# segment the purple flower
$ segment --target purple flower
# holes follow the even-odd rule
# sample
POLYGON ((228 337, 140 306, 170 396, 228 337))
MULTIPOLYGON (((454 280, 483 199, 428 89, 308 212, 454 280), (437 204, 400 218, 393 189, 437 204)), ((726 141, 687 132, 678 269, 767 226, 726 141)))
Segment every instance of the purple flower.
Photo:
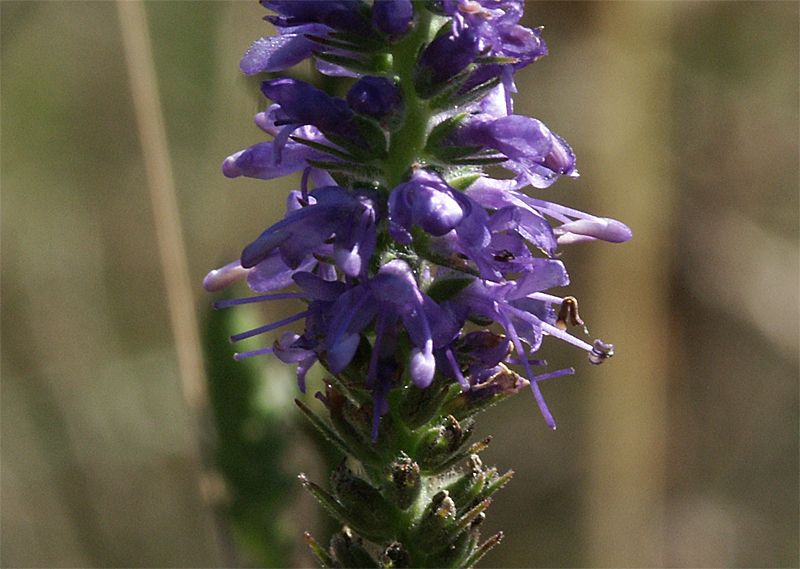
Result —
POLYGON ((391 118, 395 123, 402 113, 404 105, 402 93, 396 84, 391 80, 381 77, 365 76, 358 80, 349 90, 346 99, 348 105, 355 112, 383 122, 391 118))
POLYGON ((497 150, 509 159, 503 166, 517 172, 536 188, 548 188, 560 176, 578 177, 578 173, 575 167, 575 155, 567 143, 559 136, 552 132, 542 123, 536 119, 518 115, 512 115, 496 118, 478 115, 459 129, 454 135, 454 143, 465 145, 476 145, 497 150))
POLYGON ((447 2, 446 12, 454 17, 454 27, 459 29, 470 28, 475 30, 481 41, 481 51, 493 56, 510 58, 514 59, 513 66, 516 70, 547 54, 547 50, 539 29, 532 30, 518 24, 523 12, 523 3, 517 0, 463 0, 456 2, 447 2))
MULTIPOLYGON (((231 155, 223 162, 222 171, 225 176, 232 178, 243 176, 261 179, 270 179, 290 174, 308 168, 308 160, 330 158, 326 153, 289 139, 291 135, 319 144, 331 145, 317 127, 291 125, 286 127, 278 126, 278 122, 284 120, 284 115, 279 105, 271 105, 266 112, 257 113, 254 118, 255 123, 264 131, 274 137, 273 141, 259 143, 231 155)), ((309 174, 318 186, 335 184, 328 174, 316 169, 310 169, 309 174)))
POLYGON ((401 323, 414 347, 410 351, 407 367, 411 378, 418 387, 427 387, 432 380, 435 369, 434 348, 450 341, 458 330, 458 325, 434 302, 420 291, 410 268, 404 261, 394 260, 384 265, 375 277, 341 295, 333 307, 330 328, 326 341, 328 363, 334 372, 341 371, 352 359, 359 341, 359 334, 375 320, 376 339, 372 349, 374 362, 370 363, 367 384, 373 384, 378 355, 388 347, 381 345, 390 341, 393 348, 386 353, 395 353, 395 327, 401 323))
MULTIPOLYGON (((513 207, 542 216, 546 215, 562 223, 552 229, 552 233, 557 239, 558 246, 596 240, 602 240, 614 243, 622 243, 632 238, 632 232, 625 224, 613 219, 596 216, 557 204, 525 195, 516 190, 518 183, 512 180, 497 180, 483 176, 472 184, 465 193, 484 207, 494 209, 513 207)), ((554 246, 552 248, 540 247, 551 252, 554 246)))
POLYGON ((331 29, 327 26, 320 24, 307 24, 298 26, 277 28, 279 35, 263 37, 255 41, 240 60, 240 69, 248 75, 253 75, 258 73, 280 71, 293 66, 311 56, 314 51, 320 49, 320 45, 308 38, 307 35, 326 36, 331 29))
POLYGON ((447 345, 457 334, 462 325, 420 290, 409 266, 401 260, 393 260, 382 266, 375 277, 340 294, 329 308, 326 316, 327 330, 320 350, 330 371, 337 373, 345 369, 353 359, 367 327, 374 326, 375 336, 371 349, 365 382, 365 386, 373 390, 374 405, 373 440, 377 438, 379 418, 386 412, 386 396, 398 371, 405 369, 413 383, 420 388, 427 388, 433 380, 436 368, 435 350, 447 345), (399 333, 405 331, 411 346, 403 362, 398 360, 401 343, 399 333))
POLYGON ((395 240, 408 244, 411 240, 410 230, 415 224, 431 235, 438 236, 446 234, 459 224, 464 217, 464 212, 458 192, 449 186, 436 174, 420 168, 414 173, 409 181, 398 186, 392 192, 389 199, 390 230, 395 240))
MULTIPOLYGON (((272 141, 258 143, 231 155, 223 162, 222 171, 225 176, 231 178, 242 176, 261 179, 271 179, 284 176, 299 171, 308 166, 308 160, 328 158, 325 153, 296 142, 288 141, 281 147, 272 141)), ((321 135, 314 138, 320 139, 321 135)))
POLYGON ((375 248, 376 236, 375 230, 376 214, 372 199, 365 195, 355 195, 335 185, 314 190, 309 196, 309 205, 291 212, 282 220, 269 228, 243 250, 241 261, 244 268, 254 267, 268 258, 273 251, 278 250, 282 261, 289 267, 294 269, 309 258, 333 236, 333 256, 337 265, 346 275, 354 277, 365 274, 367 263, 375 248))
POLYGON ((480 50, 480 38, 473 29, 468 28, 459 33, 451 33, 440 36, 435 39, 424 49, 418 61, 415 77, 415 88, 421 97, 428 98, 434 94, 450 80, 462 71, 475 60, 480 50))
POLYGON ((446 303, 453 312, 463 318, 479 316, 494 321, 503 327, 517 354, 518 360, 511 363, 522 363, 535 398, 548 426, 555 428, 555 421, 545 402, 537 383, 554 375, 538 376, 533 374, 531 364, 540 363, 529 359, 529 353, 538 350, 544 334, 554 336, 588 352, 591 363, 598 363, 613 354, 613 347, 598 340, 592 346, 556 326, 556 313, 553 307, 562 305, 563 298, 540 292, 554 287, 565 286, 569 281, 566 271, 561 261, 540 259, 539 263, 517 281, 498 284, 485 281, 476 280, 456 297, 446 303))
POLYGON ((364 16, 363 3, 357 0, 261 0, 261 4, 266 8, 275 12, 279 15, 266 17, 276 27, 291 27, 310 23, 323 24, 337 30, 366 36, 370 36, 372 32, 369 20, 364 16))
POLYGON ((568 285, 569 278, 557 246, 593 240, 624 242, 632 236, 625 224, 522 194, 522 187, 547 188, 561 176, 578 176, 571 146, 537 119, 513 114, 514 72, 548 53, 540 31, 522 26, 523 0, 303 0, 261 0, 275 14, 266 18, 278 28, 278 36, 257 40, 240 61, 245 74, 282 71, 312 56, 322 73, 353 77, 344 100, 297 79, 283 77, 262 82, 261 92, 274 103, 255 116, 256 125, 273 138, 230 155, 221 167, 225 176, 269 179, 302 171, 299 190, 290 193, 285 216, 243 249, 240 259, 209 273, 203 285, 212 292, 244 279, 257 296, 217 302, 217 307, 276 300, 300 300, 304 306, 295 314, 231 336, 235 342, 302 323, 302 330, 287 331, 266 347, 235 355, 237 359, 270 353, 297 368, 298 383, 304 391, 306 371, 318 361, 361 396, 366 389, 373 400, 372 438, 376 441, 380 419, 388 410, 389 390, 404 385, 428 388, 437 376, 461 384, 460 403, 482 405, 495 394, 514 392, 528 382, 548 426, 556 427, 538 385, 540 381, 574 372, 571 368, 535 374, 532 367, 547 364, 531 357, 546 336, 554 336, 587 352, 591 363, 601 363, 613 354, 613 346, 597 340, 590 344, 566 331, 568 325, 582 326, 575 298, 552 295, 551 289, 568 285), (510 180, 487 177, 480 164, 499 163, 516 177, 510 180), (501 331, 465 329, 467 321, 482 325, 497 324, 501 331), (509 370, 509 366, 523 366, 527 381, 509 370), (363 385, 352 385, 356 374, 363 374, 363 385), (401 61, 414 52, 417 61, 401 61))
POLYGON ((261 83, 261 90, 264 95, 280 105, 283 123, 297 126, 306 125, 312 125, 316 127, 327 136, 338 136, 357 144, 364 143, 353 120, 353 113, 344 100, 329 95, 323 91, 305 82, 289 78, 281 78, 261 83))
POLYGON ((409 30, 413 23, 414 15, 413 6, 411 0, 374 0, 372 10, 372 20, 374 27, 389 38, 390 40, 395 41, 401 37, 409 30))
POLYGON ((472 71, 460 91, 465 92, 474 87, 497 77, 502 77, 503 83, 509 91, 515 92, 512 76, 514 72, 547 54, 547 47, 541 37, 541 29, 530 29, 518 24, 523 12, 523 3, 516 0, 449 0, 442 3, 443 12, 453 18, 453 29, 456 34, 469 30, 478 38, 479 44, 478 50, 484 56, 496 58, 495 62, 483 63, 472 71))

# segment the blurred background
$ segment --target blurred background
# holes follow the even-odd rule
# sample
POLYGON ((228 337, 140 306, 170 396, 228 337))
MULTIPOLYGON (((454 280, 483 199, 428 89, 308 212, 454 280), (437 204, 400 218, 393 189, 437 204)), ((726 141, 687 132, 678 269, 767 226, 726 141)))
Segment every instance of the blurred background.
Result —
MULTIPOLYGON (((562 181, 546 192, 548 199, 626 221, 636 237, 626 245, 586 244, 563 252, 584 317, 595 334, 618 345, 615 360, 597 369, 559 342, 545 342, 542 353, 555 368, 576 365, 577 374, 542 387, 560 426, 550 433, 526 392, 486 414, 480 430, 495 437, 483 460, 518 473, 490 510, 486 533, 502 528, 507 537, 484 564, 499 567, 798 567, 798 70, 800 7, 797 2, 529 2, 525 24, 542 26, 551 54, 519 74, 516 110, 541 119, 570 142, 577 154, 582 178, 562 181)), ((207 271, 238 256, 241 246, 278 218, 286 192, 298 181, 226 180, 218 171, 223 157, 263 138, 250 117, 264 106, 255 84, 238 73, 238 59, 252 40, 271 33, 256 2, 145 2, 179 212, 166 226, 182 230, 191 285, 179 296, 199 322, 185 333, 219 352, 209 352, 209 391, 198 373, 187 379, 186 358, 199 358, 198 344, 175 346, 165 279, 181 268, 162 265, 117 9, 113 2, 3 1, 0 5, 2 146, 2 489, 0 563, 6 567, 127 567, 310 566, 300 535, 309 528, 324 536, 326 528, 293 479, 300 470, 323 477, 315 447, 291 402, 296 390, 292 370, 265 360, 230 369, 224 328, 243 325, 209 314, 209 299, 199 284, 207 271), (216 436, 207 398, 218 403, 216 436), (238 477, 233 489, 223 482, 218 470, 238 477), (227 454, 212 454, 218 441, 227 441, 227 454)), ((275 320, 291 308, 270 306, 275 320)), ((267 317, 240 312, 234 319, 267 317)))

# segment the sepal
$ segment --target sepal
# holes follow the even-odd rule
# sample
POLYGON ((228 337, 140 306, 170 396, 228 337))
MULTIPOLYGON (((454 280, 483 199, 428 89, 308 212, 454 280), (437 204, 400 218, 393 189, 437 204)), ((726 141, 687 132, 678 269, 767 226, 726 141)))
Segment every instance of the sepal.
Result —
POLYGON ((492 549, 503 539, 504 535, 502 531, 501 531, 491 537, 474 551, 462 566, 468 569, 473 567, 492 549))
MULTIPOLYGON (((434 112, 454 108, 463 107, 475 103, 484 97, 493 89, 501 83, 501 79, 496 77, 475 86, 463 92, 459 89, 453 88, 449 88, 432 98, 429 103, 430 107, 434 112)), ((462 82, 458 87, 464 87, 462 82)))
POLYGON ((356 475, 348 468, 345 460, 332 472, 330 482, 333 493, 338 501, 347 513, 348 524, 356 528, 368 527, 371 534, 385 540, 393 535, 393 529, 389 513, 393 508, 378 490, 356 475))
POLYGON ((363 59, 357 59, 353 57, 320 51, 314 53, 314 57, 319 60, 342 67, 357 74, 370 74, 372 75, 384 73, 390 70, 389 62, 386 54, 372 55, 363 59))
POLYGON ((306 38, 320 45, 336 49, 359 53, 372 53, 374 50, 374 46, 370 46, 362 43, 354 43, 340 39, 337 39, 334 34, 327 36, 322 36, 311 34, 303 34, 306 38))
POLYGON ((323 420, 318 416, 304 403, 298 399, 295 399, 295 402, 303 414, 323 436, 336 446, 339 451, 346 455, 352 451, 346 442, 323 420))
POLYGON ((368 539, 378 542, 385 540, 388 536, 383 533, 384 528, 367 525, 362 525, 359 520, 354 520, 350 518, 350 512, 335 498, 329 493, 308 479, 303 473, 298 476, 305 489, 309 491, 323 508, 331 515, 343 524, 351 526, 357 532, 368 539))
POLYGON ((365 463, 371 463, 378 460, 378 455, 370 443, 369 434, 369 427, 370 415, 364 407, 354 403, 340 394, 338 390, 328 384, 323 401, 329 412, 331 424, 337 436, 349 450, 348 454, 365 463))
POLYGON ((359 537, 354 535, 352 531, 349 527, 345 526, 341 531, 334 534, 331 539, 330 548, 333 555, 339 567, 365 568, 377 568, 381 566, 364 547, 363 542, 359 537))
POLYGON ((399 403, 399 416, 403 418, 403 422, 410 430, 416 430, 429 422, 438 415, 443 404, 449 398, 450 394, 460 390, 458 386, 437 376, 431 385, 425 390, 411 388, 407 389, 399 403))
POLYGON ((333 174, 338 173, 343 174, 353 180, 371 183, 382 180, 383 176, 383 172, 379 169, 375 167, 353 162, 340 162, 309 159, 307 164, 320 169, 327 170, 333 174))
POLYGON ((312 553, 319 563, 322 569, 327 569, 336 567, 337 565, 333 558, 330 555, 313 537, 309 532, 304 532, 304 539, 312 553))

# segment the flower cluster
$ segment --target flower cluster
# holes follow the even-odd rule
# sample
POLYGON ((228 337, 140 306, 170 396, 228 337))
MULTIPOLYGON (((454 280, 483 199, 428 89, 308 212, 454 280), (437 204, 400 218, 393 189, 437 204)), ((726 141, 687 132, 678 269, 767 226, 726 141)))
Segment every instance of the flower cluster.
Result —
POLYGON ((373 437, 377 436, 381 416, 387 411, 387 393, 409 380, 418 388, 427 388, 437 376, 457 382, 465 392, 484 387, 486 378, 511 365, 520 365, 549 427, 556 428, 537 382, 572 370, 536 374, 534 367, 545 363, 531 358, 545 336, 554 336, 588 353, 593 364, 613 355, 613 347, 599 340, 589 343, 565 330, 578 320, 574 301, 547 291, 569 284, 568 272, 557 255, 557 247, 592 240, 623 242, 632 236, 625 224, 565 207, 521 192, 524 187, 547 188, 561 176, 576 177, 575 154, 567 143, 538 120, 513 113, 514 73, 548 52, 539 30, 520 26, 521 0, 441 0, 420 5, 409 0, 339 1, 261 0, 279 34, 256 41, 240 61, 246 74, 282 71, 310 57, 322 74, 352 78, 345 98, 337 98, 301 80, 285 77, 263 81, 260 91, 273 103, 255 116, 255 124, 272 138, 233 154, 222 163, 225 176, 270 179, 300 171, 301 186, 288 197, 285 216, 245 247, 239 259, 208 274, 203 284, 212 292, 243 278, 258 296, 218 302, 218 307, 271 300, 297 299, 304 307, 294 316, 235 335, 233 342, 268 332, 297 321, 305 323, 302 334, 285 332, 269 347, 236 355, 240 358, 268 353, 295 365, 302 390, 307 370, 318 361, 333 374, 347 373, 348 368, 366 370, 363 383, 373 396, 373 437), (511 175, 498 180, 483 172, 487 166, 500 166, 511 175), (468 322, 497 326, 496 331, 468 332, 468 322))
POLYGON ((556 428, 538 383, 575 372, 572 368, 544 371, 545 361, 533 358, 545 336, 553 336, 587 353, 590 362, 597 365, 613 355, 613 346, 598 339, 587 343, 576 299, 553 292, 570 282, 558 248, 588 241, 626 242, 632 234, 625 224, 553 203, 535 194, 563 177, 577 177, 574 153, 566 141, 537 119, 513 113, 514 73, 548 53, 540 30, 521 26, 523 0, 261 0, 278 34, 255 41, 240 62, 246 74, 270 73, 260 90, 271 104, 255 115, 255 124, 271 138, 228 156, 221 167, 225 176, 271 179, 298 172, 300 185, 288 195, 285 215, 246 246, 238 259, 208 274, 203 285, 214 292, 243 279, 256 296, 217 301, 218 308, 271 301, 293 301, 299 306, 295 315, 232 335, 233 342, 274 332, 275 337, 263 347, 234 355, 238 359, 268 354, 296 367, 300 390, 305 391, 307 370, 319 363, 327 372, 324 387, 315 393, 328 415, 325 419, 301 400, 296 401, 302 413, 346 458, 332 474, 328 491, 301 475, 301 482, 343 526, 325 549, 307 535, 306 539, 323 567, 471 567, 501 539, 501 532, 480 543, 479 528, 492 497, 512 476, 483 465, 478 455, 489 439, 468 445, 476 413, 529 385, 548 427, 556 428), (281 72, 309 58, 321 74, 341 78, 348 91, 341 98, 281 72))

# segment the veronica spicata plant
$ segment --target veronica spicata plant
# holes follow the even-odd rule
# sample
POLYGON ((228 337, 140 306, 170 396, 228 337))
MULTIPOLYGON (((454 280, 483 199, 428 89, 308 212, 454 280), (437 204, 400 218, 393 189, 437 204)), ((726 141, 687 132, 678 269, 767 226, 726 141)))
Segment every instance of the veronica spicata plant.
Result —
POLYGON ((598 339, 588 342, 567 330, 582 325, 575 299, 552 292, 570 283, 557 247, 598 240, 624 242, 632 236, 625 224, 543 200, 540 193, 562 176, 576 177, 575 155, 566 141, 535 118, 513 114, 514 73, 548 53, 540 30, 521 26, 522 0, 435 0, 313 1, 261 0, 278 35, 258 39, 240 61, 246 75, 268 74, 260 89, 270 104, 255 116, 255 124, 271 138, 228 156, 221 169, 226 176, 271 179, 299 172, 299 188, 287 195, 285 216, 255 238, 235 261, 209 273, 203 284, 213 292, 242 279, 258 295, 215 303, 220 308, 255 302, 292 301, 300 307, 293 316, 233 335, 233 341, 276 332, 263 348, 236 354, 237 359, 268 354, 296 367, 300 391, 306 391, 306 371, 318 364, 326 371, 323 385, 313 387, 327 412, 320 415, 298 399, 299 410, 346 456, 325 489, 301 475, 302 483, 343 526, 326 548, 305 535, 320 564, 331 567, 470 567, 502 539, 500 533, 481 542, 478 532, 492 495, 512 477, 482 464, 478 454, 489 441, 468 442, 478 412, 525 388, 530 390, 548 427, 557 426, 538 385, 543 380, 574 373, 573 368, 544 371, 545 362, 534 357, 546 335, 568 342, 597 365, 613 354, 613 346, 598 339), (349 88, 344 99, 280 73, 309 58, 321 74, 349 79, 349 88), (498 179, 485 173, 488 166, 502 167, 508 174, 498 179), (299 332, 277 330, 292 324, 299 332))

